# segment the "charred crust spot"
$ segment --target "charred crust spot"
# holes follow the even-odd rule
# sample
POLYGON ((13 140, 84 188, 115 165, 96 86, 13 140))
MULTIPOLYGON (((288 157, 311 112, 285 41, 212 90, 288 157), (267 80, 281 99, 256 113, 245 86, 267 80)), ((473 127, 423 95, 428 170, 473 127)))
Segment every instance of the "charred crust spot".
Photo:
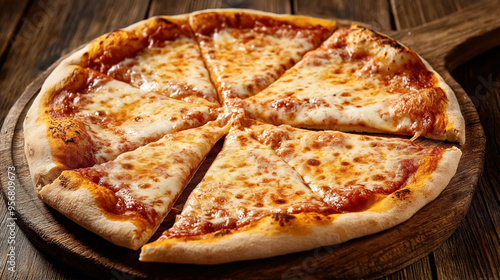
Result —
POLYGON ((58 138, 62 140, 65 144, 71 143, 75 143, 79 140, 77 138, 81 135, 79 131, 75 129, 77 125, 71 122, 66 122, 62 121, 64 122, 56 122, 53 126, 52 124, 49 128, 52 134, 52 137, 57 139, 58 138))
POLYGON ((66 188, 70 187, 69 186, 69 180, 66 176, 61 175, 58 179, 59 179, 61 187, 66 188))
POLYGON ((240 13, 236 13, 235 16, 236 24, 238 27, 241 23, 242 19, 241 20, 241 15, 240 13))
POLYGON ((380 44, 383 44, 388 45, 396 49, 402 50, 406 49, 396 41, 388 37, 371 30, 368 30, 372 33, 371 34, 372 39, 380 44))
POLYGON ((290 215, 286 214, 278 213, 276 213, 272 215, 272 218, 277 222, 279 222, 280 226, 286 226, 284 225, 288 223, 292 220, 295 219, 295 216, 290 215))
POLYGON ((219 231, 214 234, 214 237, 218 237, 226 235, 232 232, 228 229, 223 229, 219 231))
POLYGON ((402 199, 406 198, 411 192, 409 189, 402 189, 394 193, 394 194, 397 198, 402 199))
POLYGON ((161 17, 156 17, 155 20, 155 22, 159 23, 172 24, 173 24, 173 23, 161 17))

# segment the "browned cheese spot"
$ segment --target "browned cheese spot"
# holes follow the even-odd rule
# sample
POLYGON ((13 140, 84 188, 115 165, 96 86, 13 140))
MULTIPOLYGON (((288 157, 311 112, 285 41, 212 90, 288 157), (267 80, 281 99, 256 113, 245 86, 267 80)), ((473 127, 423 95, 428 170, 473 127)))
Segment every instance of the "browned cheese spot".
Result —
POLYGON ((402 199, 404 199, 412 192, 408 189, 402 189, 394 193, 395 194, 397 198, 402 199))
POLYGON ((309 165, 316 166, 320 165, 321 162, 315 159, 309 159, 307 162, 309 165))

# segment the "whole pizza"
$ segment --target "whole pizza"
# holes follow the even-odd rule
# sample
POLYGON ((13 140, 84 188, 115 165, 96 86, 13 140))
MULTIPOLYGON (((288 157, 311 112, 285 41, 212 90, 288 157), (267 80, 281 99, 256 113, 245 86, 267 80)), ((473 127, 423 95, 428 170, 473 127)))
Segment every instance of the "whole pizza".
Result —
POLYGON ((115 245, 141 251, 140 260, 146 262, 213 264, 269 257, 336 244, 384 230, 404 222, 425 205, 437 197, 455 174, 461 155, 460 148, 442 149, 439 141, 465 143, 465 124, 455 94, 426 61, 407 47, 384 35, 358 25, 339 27, 333 21, 302 16, 280 15, 249 10, 206 10, 185 15, 154 17, 101 36, 63 60, 47 79, 29 111, 24 124, 25 150, 35 191, 40 199, 78 224, 115 245), (201 181, 190 194, 174 224, 154 240, 150 240, 202 162, 218 141, 223 141, 222 148, 201 181), (433 147, 423 147, 412 142, 419 137, 438 140, 433 147))

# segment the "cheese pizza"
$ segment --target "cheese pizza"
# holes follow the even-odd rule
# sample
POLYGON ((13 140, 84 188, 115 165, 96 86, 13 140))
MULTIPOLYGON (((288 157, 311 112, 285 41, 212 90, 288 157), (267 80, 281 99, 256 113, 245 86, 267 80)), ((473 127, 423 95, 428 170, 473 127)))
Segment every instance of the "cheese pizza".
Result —
POLYGON ((190 18, 190 22, 215 85, 219 93, 220 101, 235 98, 244 98, 255 94, 266 87, 275 80, 287 69, 299 61, 304 53, 318 46, 334 30, 335 22, 299 16, 281 15, 237 10, 209 11, 194 13, 190 18))
POLYGON ((266 126, 249 128, 249 132, 234 129, 228 134, 223 148, 201 182, 191 194, 172 228, 168 230, 157 240, 143 247, 140 258, 144 261, 208 264, 267 257, 335 244, 391 227, 406 220, 425 204, 435 198, 448 183, 455 172, 461 153, 458 149, 423 148, 407 140, 351 135, 334 131, 311 132, 289 127, 266 126))
POLYGON ((113 159, 121 153, 133 150, 148 143, 159 139, 168 133, 202 125, 212 119, 213 115, 209 107, 202 105, 192 104, 135 88, 126 83, 115 80, 94 70, 77 66, 69 66, 56 69, 48 78, 29 111, 25 123, 25 150, 34 184, 37 190, 54 179, 64 170, 87 167, 113 159))
POLYGON ((343 28, 339 29, 317 49, 306 54, 304 58, 269 87, 256 95, 244 100, 244 107, 252 117, 275 124, 287 124, 299 127, 319 129, 335 129, 345 131, 394 133, 408 135, 416 137, 420 136, 463 143, 465 142, 464 121, 454 93, 438 74, 422 59, 408 48, 385 36, 354 24, 350 29, 343 28))
POLYGON ((25 152, 36 193, 41 200, 83 227, 116 245, 136 250, 141 248, 140 260, 146 262, 213 264, 275 256, 335 244, 381 231, 400 224, 438 196, 455 174, 461 155, 459 147, 441 148, 439 141, 427 146, 413 143, 418 136, 463 144, 465 140, 465 126, 455 94, 426 61, 408 48, 386 36, 358 25, 337 28, 334 21, 300 16, 280 15, 248 10, 207 10, 179 16, 158 16, 101 36, 63 60, 48 77, 28 112, 24 124, 25 152), (192 190, 175 220, 156 240, 150 240, 172 208, 177 199, 219 139, 223 139, 221 151, 206 163, 209 167, 202 180, 192 190))
POLYGON ((127 82, 131 85, 147 91, 156 92, 174 98, 197 104, 215 107, 219 106, 215 91, 201 57, 198 46, 189 25, 187 16, 176 16, 174 17, 156 17, 133 25, 123 30, 117 30, 96 39, 75 55, 73 63, 99 71, 121 81, 127 82))
POLYGON ((202 161, 215 144, 228 130, 228 125, 222 125, 218 122, 210 122, 203 126, 166 135, 161 139, 132 151, 121 154, 114 160, 87 168, 64 171, 54 182, 42 188, 39 195, 42 200, 74 221, 104 238, 118 245, 133 249, 138 249, 150 238, 170 210, 178 196, 191 178, 202 161))

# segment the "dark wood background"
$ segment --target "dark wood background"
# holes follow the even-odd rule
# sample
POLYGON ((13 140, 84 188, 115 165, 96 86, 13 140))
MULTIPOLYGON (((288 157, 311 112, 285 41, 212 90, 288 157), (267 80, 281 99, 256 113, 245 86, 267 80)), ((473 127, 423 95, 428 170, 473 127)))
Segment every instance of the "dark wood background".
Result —
MULTIPOLYGON (((145 18, 161 14, 179 14, 207 8, 224 7, 250 8, 280 13, 293 13, 320 17, 347 19, 368 23, 380 31, 399 30, 421 25, 463 9, 479 1, 475 0, 410 0, 406 1, 390 0, 361 1, 337 0, 270 0, 248 1, 244 0, 206 1, 187 0, 177 1, 129 1, 121 0, 113 1, 15 0, 0 0, 0 119, 2 123, 10 108, 29 83, 56 61, 60 57, 86 42, 106 32, 123 27, 145 18)), ((500 123, 500 46, 461 65, 449 65, 455 78, 467 92, 477 109, 487 138, 485 169, 468 214, 454 234, 439 248, 413 264, 386 277, 386 279, 500 279, 500 185, 499 166, 500 130, 496 128, 500 123)), ((87 279, 82 272, 69 268, 60 260, 47 256, 30 242, 18 228, 16 232, 16 274, 7 271, 8 233, 6 207, 0 207, 0 245, 1 279, 87 279)), ((126 275, 116 272, 114 279, 127 279, 126 275)), ((1 170, 1 176, 6 176, 6 170, 1 170)))

